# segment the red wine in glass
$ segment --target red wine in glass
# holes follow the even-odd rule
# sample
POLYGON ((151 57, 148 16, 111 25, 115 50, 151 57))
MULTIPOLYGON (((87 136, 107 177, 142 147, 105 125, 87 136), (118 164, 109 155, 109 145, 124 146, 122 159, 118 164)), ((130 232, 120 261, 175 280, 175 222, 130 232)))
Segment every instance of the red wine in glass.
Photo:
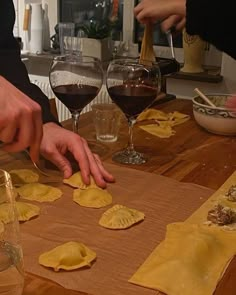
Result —
POLYGON ((97 96, 99 92, 99 88, 95 86, 85 85, 70 84, 66 85, 60 85, 56 86, 53 90, 57 98, 69 109, 71 113, 76 112, 81 112, 84 107, 88 104, 97 96))
POLYGON ((123 112, 127 118, 135 118, 144 110, 156 99, 157 93, 156 89, 149 86, 142 85, 122 84, 124 85, 113 86, 108 89, 109 94, 112 99, 116 104, 123 112))
POLYGON ((78 133, 78 124, 79 116, 84 107, 90 103, 98 94, 101 88, 103 81, 103 71, 101 66, 101 62, 97 59, 92 57, 86 56, 77 55, 73 54, 74 55, 64 55, 55 57, 51 65, 49 76, 50 84, 53 91, 56 96, 70 111, 72 115, 73 123, 73 131, 78 133))
POLYGON ((128 145, 124 150, 120 151, 113 155, 113 160, 123 164, 140 164, 144 163, 148 160, 145 155, 136 151, 134 148, 133 139, 133 125, 135 124, 137 116, 152 104, 160 91, 161 79, 160 69, 157 63, 148 62, 148 63, 133 59, 117 59, 110 63, 107 71, 106 84, 109 95, 113 101, 123 112, 128 120, 129 128, 129 140, 128 145))

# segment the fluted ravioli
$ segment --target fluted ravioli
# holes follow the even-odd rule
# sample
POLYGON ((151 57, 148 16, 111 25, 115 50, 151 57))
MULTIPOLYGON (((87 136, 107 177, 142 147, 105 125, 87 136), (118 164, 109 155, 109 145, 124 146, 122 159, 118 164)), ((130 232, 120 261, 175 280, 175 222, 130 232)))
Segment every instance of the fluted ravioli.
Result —
POLYGON ((64 179, 63 182, 64 183, 69 185, 74 188, 86 189, 87 188, 97 187, 97 186, 93 178, 93 177, 90 176, 90 185, 87 185, 83 183, 82 177, 80 172, 77 172, 72 175, 72 176, 67 179, 64 179))
MULTIPOLYGON (((16 207, 18 219, 20 221, 27 221, 34 217, 39 215, 40 209, 38 206, 31 204, 23 202, 16 202, 16 207)), ((9 204, 5 203, 0 205, 0 221, 6 224, 14 220, 14 212, 12 208, 9 204)))
POLYGON ((44 253, 39 256, 39 264, 44 265, 42 266, 50 267, 54 269, 54 271, 59 271, 60 269, 67 270, 74 270, 86 266, 91 266, 91 262, 96 259, 96 253, 90 249, 82 243, 74 242, 76 241, 72 241, 61 245, 49 251, 44 253))
POLYGON ((17 191, 20 196, 25 199, 32 200, 40 202, 52 202, 58 199, 62 196, 62 192, 60 189, 50 186, 38 183, 30 183, 32 184, 27 184, 22 186, 22 187, 17 188, 17 191))
POLYGON ((113 229, 123 229, 128 228, 137 223, 143 220, 144 220, 145 214, 135 209, 132 209, 122 205, 117 204, 103 213, 102 217, 100 218, 99 223, 100 225, 106 228, 113 229))
POLYGON ((73 200, 80 205, 85 207, 96 208, 101 208, 106 206, 112 203, 112 197, 110 193, 106 190, 105 190, 98 188, 88 188, 84 190, 78 189, 73 191, 73 200))
POLYGON ((33 183, 38 182, 39 178, 39 175, 31 170, 29 169, 15 169, 8 172, 10 173, 13 185, 16 184, 20 184, 33 183))

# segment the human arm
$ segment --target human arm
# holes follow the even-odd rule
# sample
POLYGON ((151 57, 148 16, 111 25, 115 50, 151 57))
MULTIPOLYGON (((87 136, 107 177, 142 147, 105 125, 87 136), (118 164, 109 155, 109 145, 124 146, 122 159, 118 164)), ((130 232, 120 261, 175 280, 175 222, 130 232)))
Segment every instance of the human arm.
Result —
POLYGON ((235 31, 235 20, 236 0, 228 0, 223 3, 222 0, 207 1, 203 0, 187 0, 186 7, 186 29, 189 34, 194 35, 199 35, 203 39, 214 45, 219 49, 227 53, 232 57, 236 59, 236 43, 234 39, 235 31))
POLYGON ((178 30, 182 29, 185 23, 186 5, 186 0, 142 0, 134 9, 134 13, 138 21, 142 23, 145 23, 150 20, 155 23, 157 21, 161 22, 162 30, 167 31, 173 27, 174 27, 178 30))
POLYGON ((0 75, 0 140, 3 144, 4 149, 9 152, 17 152, 30 147, 30 153, 32 160, 36 162, 38 161, 39 149, 42 137, 42 121, 41 110, 40 106, 15 87, 0 75))
POLYGON ((236 59, 236 44, 233 37, 235 32, 234 25, 234 18, 236 7, 236 0, 227 0, 223 5, 222 0, 207 1, 203 0, 143 0, 134 8, 134 13, 138 21, 146 23, 147 19, 154 21, 152 22, 160 21, 163 30, 166 31, 173 27, 174 27, 178 30, 182 29, 185 24, 186 30, 190 35, 198 35, 206 41, 214 45, 219 49, 227 53, 231 56, 236 59))

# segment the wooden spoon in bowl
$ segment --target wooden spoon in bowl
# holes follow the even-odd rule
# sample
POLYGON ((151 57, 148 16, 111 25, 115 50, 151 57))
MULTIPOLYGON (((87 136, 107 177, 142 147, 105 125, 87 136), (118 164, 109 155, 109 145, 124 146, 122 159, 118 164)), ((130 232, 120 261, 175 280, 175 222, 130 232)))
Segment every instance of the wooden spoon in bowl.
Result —
POLYGON ((213 107, 216 107, 216 105, 209 100, 206 95, 201 92, 198 88, 195 88, 194 90, 207 104, 213 107))

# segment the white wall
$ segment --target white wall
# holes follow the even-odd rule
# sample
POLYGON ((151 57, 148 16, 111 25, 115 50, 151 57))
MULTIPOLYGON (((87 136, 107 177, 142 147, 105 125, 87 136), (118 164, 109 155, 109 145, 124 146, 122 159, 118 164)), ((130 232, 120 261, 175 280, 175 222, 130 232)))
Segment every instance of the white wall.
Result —
POLYGON ((222 60, 222 64, 221 73, 223 77, 223 81, 220 83, 209 83, 194 81, 185 80, 169 78, 167 80, 167 92, 174 94, 178 97, 188 98, 192 98, 195 94, 192 90, 197 87, 206 93, 236 93, 236 61, 227 55, 223 53, 222 60))

